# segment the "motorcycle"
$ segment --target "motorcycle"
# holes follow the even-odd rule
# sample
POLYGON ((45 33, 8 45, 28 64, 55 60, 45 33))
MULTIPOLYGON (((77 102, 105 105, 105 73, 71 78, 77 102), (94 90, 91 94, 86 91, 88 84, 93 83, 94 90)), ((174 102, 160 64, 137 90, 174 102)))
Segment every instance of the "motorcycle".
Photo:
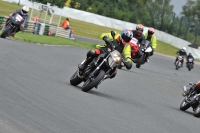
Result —
POLYGON ((136 67, 138 68, 142 67, 140 66, 143 65, 147 60, 147 59, 152 51, 153 50, 151 46, 150 41, 146 40, 145 39, 142 43, 142 45, 141 43, 139 49, 142 53, 142 56, 139 58, 135 57, 137 58, 132 58, 132 61, 136 63, 136 67))
POLYGON ((182 95, 185 97, 180 106, 180 110, 184 111, 191 107, 193 108, 195 118, 196 117, 200 117, 200 93, 199 95, 200 89, 199 90, 197 86, 196 88, 196 84, 190 82, 189 84, 190 86, 189 88, 185 85, 182 87, 183 91, 182 95))
POLYGON ((1 35, 0 36, 2 38, 6 38, 7 37, 15 34, 17 30, 24 21, 23 17, 17 13, 10 18, 9 19, 4 26, 2 31, 3 31, 1 35))
MULTIPOLYGON (((70 79, 70 84, 76 86, 82 82, 84 82, 84 83, 81 88, 82 88, 82 91, 87 92, 91 90, 91 89, 95 87, 96 89, 100 84, 100 83, 106 79, 110 78, 114 73, 111 71, 115 71, 117 67, 121 64, 122 58, 122 56, 120 52, 116 50, 115 49, 113 45, 111 46, 106 46, 106 48, 108 48, 110 52, 108 53, 103 53, 93 59, 84 70, 80 71, 79 69, 74 73, 70 79)), ((114 38, 115 34, 116 33, 111 32, 112 37, 114 38)))
POLYGON ((178 70, 182 65, 182 63, 183 57, 179 55, 178 58, 178 59, 175 63, 176 70, 178 70))
POLYGON ((193 58, 189 58, 187 62, 187 65, 186 65, 189 71, 191 71, 191 70, 193 67, 193 58))

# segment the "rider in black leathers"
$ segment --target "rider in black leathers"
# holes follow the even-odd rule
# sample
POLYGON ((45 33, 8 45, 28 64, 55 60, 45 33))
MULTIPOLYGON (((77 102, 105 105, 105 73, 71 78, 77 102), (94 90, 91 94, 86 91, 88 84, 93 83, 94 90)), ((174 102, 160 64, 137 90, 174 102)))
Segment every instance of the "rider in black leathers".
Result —
MULTIPOLYGON (((139 43, 139 45, 142 45, 143 40, 145 40, 145 36, 143 34, 144 26, 142 24, 138 24, 137 23, 136 28, 135 30, 132 30, 133 34, 133 37, 137 39, 139 43)), ((142 52, 139 50, 136 55, 136 57, 140 58, 142 56, 142 52)))
MULTIPOLYGON (((187 54, 186 49, 184 46, 183 48, 175 53, 178 55, 179 55, 183 57, 183 60, 181 62, 181 68, 183 66, 184 60, 184 55, 186 58, 187 54)), ((176 57, 176 59, 174 63, 175 64, 178 59, 178 57, 176 57)))
POLYGON ((186 62, 187 60, 186 64, 186 66, 190 58, 192 58, 193 60, 192 65, 194 65, 194 57, 193 57, 191 53, 189 53, 186 58, 186 62))

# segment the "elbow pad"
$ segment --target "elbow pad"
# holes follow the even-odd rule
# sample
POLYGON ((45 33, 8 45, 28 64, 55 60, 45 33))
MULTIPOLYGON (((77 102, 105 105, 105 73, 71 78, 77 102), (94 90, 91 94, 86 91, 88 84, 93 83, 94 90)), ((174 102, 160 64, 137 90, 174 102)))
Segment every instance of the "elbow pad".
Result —
POLYGON ((106 36, 104 36, 103 39, 107 45, 112 45, 110 39, 106 36))

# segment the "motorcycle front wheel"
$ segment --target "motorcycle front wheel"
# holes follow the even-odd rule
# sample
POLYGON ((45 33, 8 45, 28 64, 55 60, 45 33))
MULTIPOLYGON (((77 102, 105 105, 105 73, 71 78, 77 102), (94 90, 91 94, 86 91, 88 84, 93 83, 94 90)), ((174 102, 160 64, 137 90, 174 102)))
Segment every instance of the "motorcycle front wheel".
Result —
POLYGON ((70 79, 70 81, 71 85, 72 85, 76 86, 82 82, 82 80, 78 75, 78 71, 79 73, 78 69, 72 76, 70 79))
POLYGON ((180 61, 177 61, 176 64, 176 70, 178 70, 179 69, 179 65, 180 61))
POLYGON ((144 58, 144 53, 138 60, 136 64, 136 68, 140 68, 141 65, 143 60, 144 60, 145 56, 144 58))
POLYGON ((9 34, 9 33, 12 28, 10 25, 7 25, 5 28, 5 29, 1 35, 0 37, 2 38, 6 38, 9 34))
POLYGON ((184 99, 181 104, 180 106, 180 110, 184 111, 188 109, 190 106, 191 105, 184 100, 186 99, 184 99))
POLYGON ((100 70, 99 74, 97 75, 95 76, 97 77, 90 78, 87 80, 85 82, 82 87, 82 91, 86 92, 90 91, 93 87, 97 86, 100 81, 104 78, 105 72, 106 71, 100 70))

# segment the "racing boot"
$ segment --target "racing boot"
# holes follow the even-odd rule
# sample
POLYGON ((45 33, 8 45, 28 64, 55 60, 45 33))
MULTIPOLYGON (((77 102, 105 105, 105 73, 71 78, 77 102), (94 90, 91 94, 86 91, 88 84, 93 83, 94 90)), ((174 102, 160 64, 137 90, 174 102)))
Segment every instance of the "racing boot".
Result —
POLYGON ((84 70, 88 65, 91 61, 92 60, 89 56, 89 58, 87 58, 81 62, 81 65, 80 63, 78 67, 80 71, 84 70))

